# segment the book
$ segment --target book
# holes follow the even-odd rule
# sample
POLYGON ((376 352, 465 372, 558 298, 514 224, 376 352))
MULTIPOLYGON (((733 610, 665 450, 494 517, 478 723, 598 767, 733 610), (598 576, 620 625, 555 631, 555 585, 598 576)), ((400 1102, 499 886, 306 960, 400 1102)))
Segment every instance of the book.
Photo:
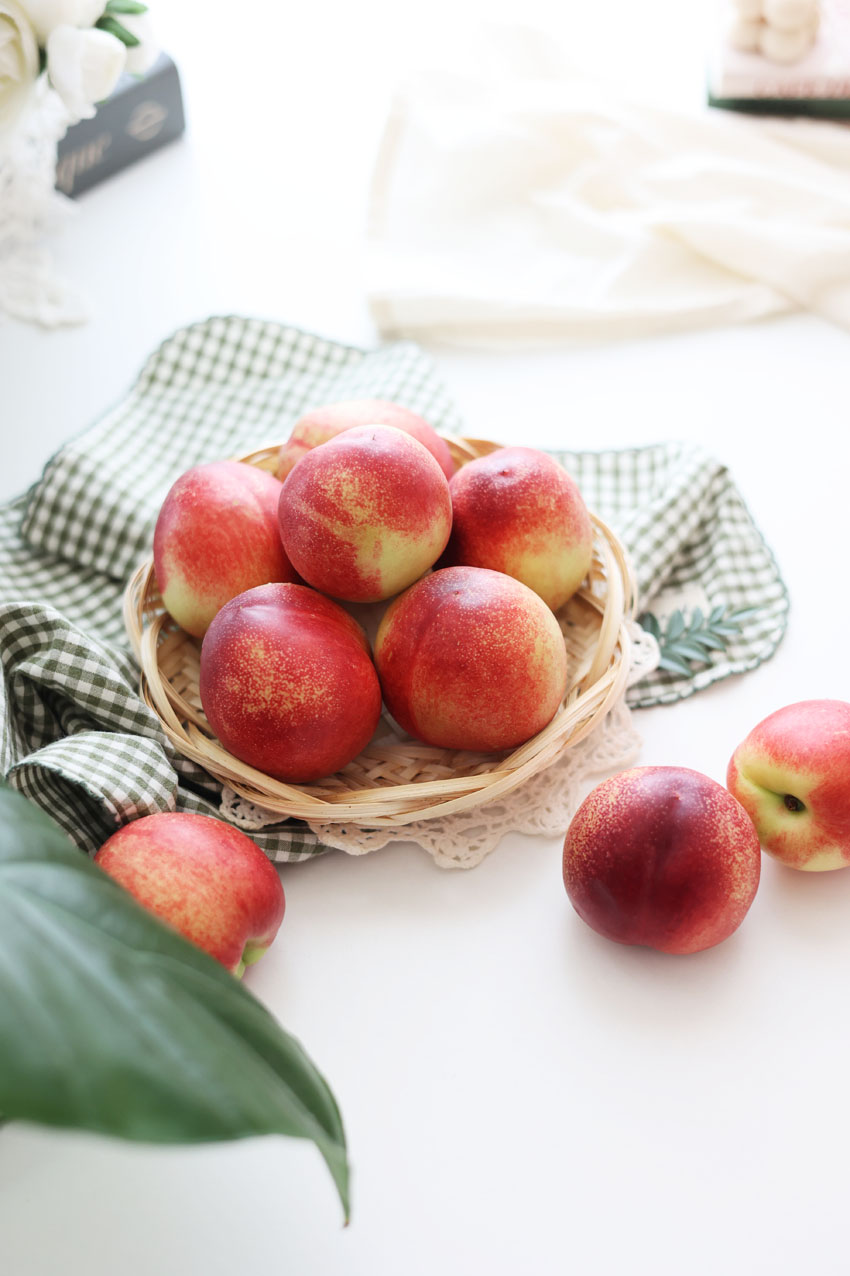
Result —
POLYGON ((181 135, 185 129, 185 119, 180 82, 176 64, 163 52, 144 76, 122 75, 110 97, 98 105, 95 116, 71 126, 58 144, 56 188, 74 198, 181 135))

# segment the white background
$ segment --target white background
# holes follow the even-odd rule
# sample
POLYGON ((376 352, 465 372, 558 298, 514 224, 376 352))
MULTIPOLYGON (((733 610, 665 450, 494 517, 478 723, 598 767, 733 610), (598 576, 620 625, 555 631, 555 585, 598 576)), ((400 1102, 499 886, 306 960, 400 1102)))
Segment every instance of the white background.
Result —
MULTIPOLYGON (((304 1043, 333 1086, 346 1122, 353 1167, 353 1222, 345 1231, 331 1182, 313 1146, 275 1138, 202 1149, 156 1150, 14 1126, 0 1131, 0 1267, 6 1276, 94 1276, 260 1272, 345 1276, 447 1273, 699 1276, 846 1272, 850 925, 850 872, 798 875, 766 860, 757 900, 739 933, 717 949, 684 959, 605 943, 574 915, 560 883, 560 842, 513 837, 470 873, 439 871, 422 851, 401 843, 359 860, 336 853, 282 871, 289 907, 280 937, 247 984, 304 1043)), ((460 4, 239 5, 152 2, 163 41, 182 68, 188 137, 85 196, 55 244, 57 264, 89 293, 93 316, 87 326, 49 333, 9 322, 0 327, 0 497, 32 483, 50 453, 123 394, 152 347, 182 323, 217 313, 259 314, 366 346, 376 340, 364 297, 362 243, 369 173, 392 91, 419 57, 436 57, 476 7, 460 4)), ((679 705, 639 713, 643 763, 690 765, 721 781, 732 749, 758 719, 789 701, 822 696, 850 699, 847 665, 848 335, 808 315, 756 325, 626 342, 504 354, 433 349, 471 435, 577 448, 637 444, 678 437, 702 441, 728 464, 781 566, 793 600, 789 632, 774 660, 679 705)), ((705 10, 678 0, 486 5, 487 13, 520 22, 536 15, 557 24, 580 62, 671 105, 697 105, 703 92, 705 10)))

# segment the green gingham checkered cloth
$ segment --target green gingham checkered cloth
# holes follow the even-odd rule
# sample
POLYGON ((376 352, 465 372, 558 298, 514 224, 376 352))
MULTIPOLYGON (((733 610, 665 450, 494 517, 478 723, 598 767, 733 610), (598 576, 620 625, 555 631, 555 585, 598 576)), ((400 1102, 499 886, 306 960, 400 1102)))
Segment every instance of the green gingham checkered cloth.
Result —
MULTIPOLYGON (((125 581, 150 550, 153 524, 165 493, 178 475, 197 462, 235 455, 284 440, 302 412, 321 403, 364 396, 393 399, 417 411, 441 431, 458 432, 462 426, 426 354, 407 341, 366 352, 268 321, 239 317, 217 317, 179 331, 154 353, 126 398, 54 457, 31 492, 0 509, 0 752, 5 778, 49 813, 79 846, 92 853, 124 821, 157 811, 176 809, 219 815, 220 787, 210 776, 176 753, 137 692, 138 673, 123 630, 121 607, 125 581)), ((725 468, 695 446, 674 443, 623 452, 557 454, 579 483, 589 505, 614 526, 632 555, 644 601, 662 616, 676 605, 758 607, 738 640, 693 679, 655 672, 630 692, 633 705, 674 701, 720 678, 754 667, 772 653, 784 632, 788 599, 777 568, 725 468)), ((294 819, 252 834, 270 858, 297 861, 324 849, 306 825, 294 819)))

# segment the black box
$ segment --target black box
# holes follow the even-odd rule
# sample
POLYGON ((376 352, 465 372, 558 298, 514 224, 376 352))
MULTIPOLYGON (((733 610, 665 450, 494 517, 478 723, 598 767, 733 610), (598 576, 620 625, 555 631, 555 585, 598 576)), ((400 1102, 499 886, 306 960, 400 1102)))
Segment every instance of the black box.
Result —
POLYGON ((56 188, 66 194, 74 197, 181 135, 186 127, 180 83, 176 65, 166 54, 162 54, 142 78, 124 73, 110 97, 98 105, 95 116, 71 126, 58 144, 56 188))

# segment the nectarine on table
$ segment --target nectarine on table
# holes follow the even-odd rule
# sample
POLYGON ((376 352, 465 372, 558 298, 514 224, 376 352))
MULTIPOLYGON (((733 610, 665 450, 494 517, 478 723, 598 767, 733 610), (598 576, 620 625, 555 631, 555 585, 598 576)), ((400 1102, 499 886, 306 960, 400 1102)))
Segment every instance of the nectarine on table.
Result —
POLYGON ((673 954, 693 953, 721 943, 739 927, 750 907, 759 885, 761 855, 757 834, 746 811, 724 787, 701 773, 682 767, 649 766, 629 769, 599 784, 580 805, 566 833, 563 854, 563 879, 569 899, 581 918, 598 933, 621 944, 646 946, 673 954))
POLYGON ((727 771, 727 786, 752 817, 763 849, 788 866, 807 871, 825 871, 850 865, 850 704, 841 700, 815 699, 790 704, 769 715, 754 728, 734 751, 727 771))

